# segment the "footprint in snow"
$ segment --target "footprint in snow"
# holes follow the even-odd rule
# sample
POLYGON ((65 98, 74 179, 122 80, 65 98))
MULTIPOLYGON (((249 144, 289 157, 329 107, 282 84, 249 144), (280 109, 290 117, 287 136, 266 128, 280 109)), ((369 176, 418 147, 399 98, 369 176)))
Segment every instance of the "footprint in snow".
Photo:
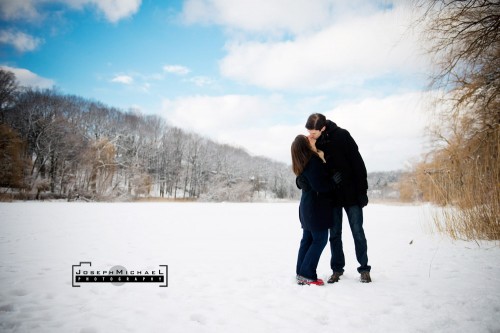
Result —
POLYGON ((23 289, 15 289, 11 291, 10 294, 16 296, 25 296, 29 294, 29 292, 27 290, 23 289))
POLYGON ((205 325, 207 323, 207 319, 204 315, 197 313, 190 315, 190 320, 198 323, 202 325, 205 325))
POLYGON ((14 304, 8 304, 0 306, 0 312, 13 312, 15 311, 15 307, 14 304))

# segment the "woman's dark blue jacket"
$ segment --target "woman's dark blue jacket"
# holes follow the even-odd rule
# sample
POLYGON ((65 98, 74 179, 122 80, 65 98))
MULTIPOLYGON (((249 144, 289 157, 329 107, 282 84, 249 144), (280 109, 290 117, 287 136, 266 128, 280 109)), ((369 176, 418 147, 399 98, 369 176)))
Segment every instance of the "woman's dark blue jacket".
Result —
POLYGON ((335 190, 335 185, 328 174, 324 163, 318 156, 313 155, 301 174, 302 182, 305 180, 309 186, 302 186, 302 192, 299 209, 299 218, 303 229, 310 231, 318 231, 328 229, 333 227, 333 205, 331 197, 331 193, 335 190))

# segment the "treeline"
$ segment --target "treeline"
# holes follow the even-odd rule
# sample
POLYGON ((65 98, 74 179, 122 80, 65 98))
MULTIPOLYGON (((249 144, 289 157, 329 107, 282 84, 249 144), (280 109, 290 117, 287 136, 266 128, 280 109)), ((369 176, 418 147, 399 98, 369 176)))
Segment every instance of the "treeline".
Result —
POLYGON ((92 200, 126 200, 139 197, 156 197, 178 199, 198 199, 212 201, 250 201, 258 197, 295 198, 300 194, 296 189, 293 175, 289 166, 261 157, 254 157, 241 149, 222 144, 169 125, 163 118, 153 115, 145 115, 132 111, 127 112, 76 96, 63 95, 54 90, 38 90, 18 87, 14 74, 0 69, 0 192, 4 197, 37 198, 45 197, 92 200))

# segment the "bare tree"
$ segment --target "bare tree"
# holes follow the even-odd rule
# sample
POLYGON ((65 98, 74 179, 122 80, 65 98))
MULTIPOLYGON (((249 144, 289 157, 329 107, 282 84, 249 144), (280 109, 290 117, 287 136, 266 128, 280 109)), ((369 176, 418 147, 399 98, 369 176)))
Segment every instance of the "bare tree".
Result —
POLYGON ((0 187, 11 188, 24 188, 25 172, 29 165, 29 162, 24 157, 24 152, 26 144, 14 130, 6 125, 0 123, 0 187))
POLYGON ((451 204, 457 207, 456 214, 447 214, 443 229, 454 237, 472 239, 484 238, 489 239, 500 239, 500 155, 499 151, 500 133, 500 5, 499 1, 475 0, 423 0, 415 2, 425 13, 419 22, 424 25, 424 37, 429 43, 428 49, 436 66, 431 78, 431 87, 443 92, 438 104, 437 120, 430 132, 437 144, 423 169, 430 180, 428 183, 434 188, 432 197, 446 205, 451 204))
POLYGON ((18 84, 16 79, 14 73, 5 70, 0 67, 0 115, 5 110, 12 107, 15 101, 15 95, 18 89, 18 84))

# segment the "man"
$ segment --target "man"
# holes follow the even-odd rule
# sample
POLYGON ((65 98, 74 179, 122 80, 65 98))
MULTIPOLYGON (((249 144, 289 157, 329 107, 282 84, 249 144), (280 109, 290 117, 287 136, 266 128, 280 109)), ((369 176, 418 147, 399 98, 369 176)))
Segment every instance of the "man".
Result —
POLYGON ((342 208, 345 210, 354 240, 356 256, 360 265, 357 269, 360 274, 360 281, 364 283, 371 283, 370 271, 372 267, 368 265, 367 244, 363 228, 363 213, 362 208, 368 204, 367 190, 368 188, 366 167, 355 142, 347 130, 341 128, 321 114, 316 113, 309 116, 306 125, 310 137, 316 140, 316 148, 323 151, 329 172, 333 175, 340 173, 342 179, 339 191, 341 207, 334 207, 334 226, 330 230, 331 266, 333 273, 327 283, 336 283, 344 272, 345 260, 342 242, 342 208))

